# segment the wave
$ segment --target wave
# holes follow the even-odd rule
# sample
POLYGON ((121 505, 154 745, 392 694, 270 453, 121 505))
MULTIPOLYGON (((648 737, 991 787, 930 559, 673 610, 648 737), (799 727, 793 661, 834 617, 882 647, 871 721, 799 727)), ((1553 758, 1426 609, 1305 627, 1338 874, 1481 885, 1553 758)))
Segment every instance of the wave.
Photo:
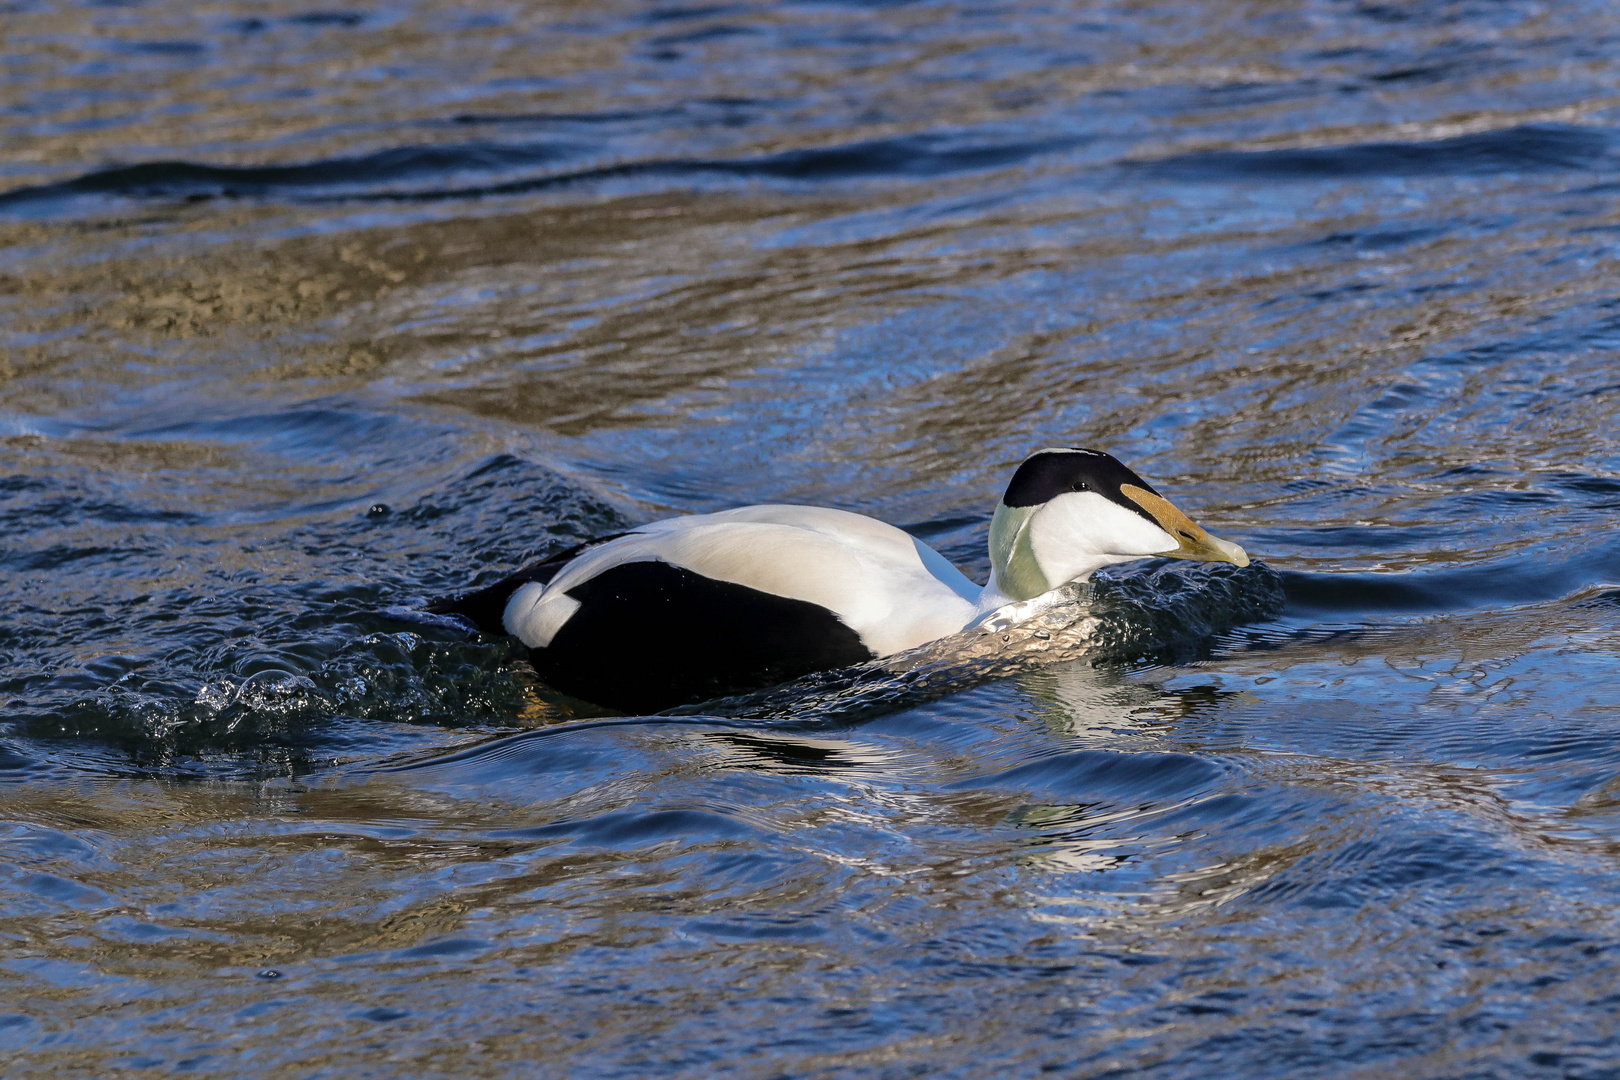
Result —
POLYGON ((1071 137, 1005 141, 979 140, 952 134, 920 134, 731 159, 680 158, 631 161, 566 170, 555 169, 560 163, 583 156, 577 144, 476 142, 391 148, 364 155, 277 166, 224 166, 181 161, 162 161, 100 169, 65 181, 19 188, 0 194, 0 212, 46 210, 86 200, 113 199, 171 201, 247 198, 310 201, 438 201, 510 195, 618 179, 681 179, 709 175, 725 178, 821 183, 880 177, 927 177, 1002 168, 1075 147, 1085 140, 1071 137), (515 172, 525 175, 462 185, 445 181, 472 173, 488 178, 515 172))
POLYGON ((1392 141, 1294 149, 1200 151, 1136 163, 1135 169, 1154 178, 1177 181, 1304 180, 1490 174, 1594 169, 1607 165, 1613 155, 1613 136, 1609 131, 1591 126, 1527 125, 1436 140, 1403 142, 1392 141))

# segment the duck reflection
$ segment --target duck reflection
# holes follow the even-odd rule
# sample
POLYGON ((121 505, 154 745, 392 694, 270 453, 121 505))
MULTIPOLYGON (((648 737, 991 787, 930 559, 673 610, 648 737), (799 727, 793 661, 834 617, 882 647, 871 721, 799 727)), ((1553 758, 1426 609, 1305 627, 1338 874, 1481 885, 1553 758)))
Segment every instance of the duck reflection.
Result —
MULTIPOLYGON (((1099 774, 1120 773, 1131 777, 1130 783, 1100 782, 1096 797, 1069 802, 1028 802, 1010 813, 1008 823, 1030 832, 1026 861, 1056 874, 1103 874, 1125 868, 1129 863, 1161 855, 1204 834, 1197 806, 1224 797, 1224 775, 1184 728, 1185 719, 1242 696, 1208 684, 1169 690, 1160 682, 1133 676, 1120 666, 1077 661, 1030 671, 1020 681, 1039 707, 1036 715, 1046 732, 1084 749, 1081 753, 1119 755, 1120 768, 1096 768, 1099 774)), ((1110 887, 1099 882, 1092 900, 1110 887)))
POLYGON ((1184 722, 1191 718, 1214 714, 1233 705, 1258 701, 1250 691, 1229 690, 1210 682, 1168 689, 1162 681, 1133 674, 1119 665, 1076 662, 1030 671, 1021 682, 1040 705, 1040 718, 1051 733, 1124 749, 1139 749, 1151 742, 1155 749, 1208 750, 1184 722))
POLYGON ((844 740, 759 732, 727 731, 707 731, 696 733, 695 738, 706 745, 712 755, 712 765, 716 768, 752 770, 782 775, 831 775, 856 771, 864 773, 880 772, 897 763, 902 756, 898 751, 844 740))
POLYGON ((1091 741, 1100 739, 1111 744, 1121 736, 1154 737, 1169 735, 1180 703, 1178 697, 1152 682, 1129 678, 1125 671, 1115 666, 1097 666, 1081 661, 1030 672, 1022 680, 1024 687, 1041 706, 1039 715, 1051 734, 1091 741))

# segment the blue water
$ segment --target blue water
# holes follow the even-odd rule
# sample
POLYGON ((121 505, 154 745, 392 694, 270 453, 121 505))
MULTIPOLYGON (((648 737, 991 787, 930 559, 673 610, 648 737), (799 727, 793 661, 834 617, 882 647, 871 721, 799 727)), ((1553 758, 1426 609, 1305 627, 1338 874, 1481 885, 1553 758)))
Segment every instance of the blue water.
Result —
POLYGON ((639 3, 78 4, 17 0, 0 7, 0 998, 0 1075, 759 1077, 1620 1077, 1620 531, 1620 19, 1608 5, 1519 0, 1272 4, 639 3), (1108 448, 1257 565, 1144 564, 1112 571, 1093 593, 1098 647, 999 668, 831 678, 665 717, 621 717, 550 692, 511 643, 468 636, 410 613, 546 553, 653 518, 771 500, 842 506, 903 525, 983 580, 989 510, 1019 459, 1053 443, 1108 448))

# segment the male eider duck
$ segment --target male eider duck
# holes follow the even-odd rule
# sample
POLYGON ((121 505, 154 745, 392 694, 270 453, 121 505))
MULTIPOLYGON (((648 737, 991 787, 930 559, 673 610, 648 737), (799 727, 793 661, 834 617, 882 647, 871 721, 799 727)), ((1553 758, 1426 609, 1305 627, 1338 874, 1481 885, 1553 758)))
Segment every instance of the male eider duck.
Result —
POLYGON ((898 528, 852 512, 808 506, 762 505, 660 521, 549 557, 483 590, 429 607, 432 613, 463 616, 484 632, 512 634, 525 644, 539 677, 558 690, 601 705, 646 712, 757 689, 821 670, 849 666, 900 652, 967 629, 1004 605, 1037 597, 1108 565, 1154 556, 1248 565, 1243 548, 1210 535, 1112 455, 1087 448, 1052 448, 1039 451, 1020 464, 993 515, 989 537, 991 581, 978 587, 935 550, 898 528))

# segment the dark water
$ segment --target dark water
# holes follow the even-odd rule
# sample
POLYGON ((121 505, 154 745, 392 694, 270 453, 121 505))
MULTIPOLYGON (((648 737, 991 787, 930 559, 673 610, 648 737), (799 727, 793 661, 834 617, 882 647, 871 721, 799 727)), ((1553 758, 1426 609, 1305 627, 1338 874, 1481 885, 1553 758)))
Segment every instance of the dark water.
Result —
POLYGON ((1620 69, 1620 17, 1610 5, 1499 0, 1098 3, 289 3, 5 3, 0 31, 0 1075, 11 1076, 713 1076, 1620 1077, 1620 69), (1097 586, 1107 640, 1093 655, 972 676, 809 685, 672 718, 604 717, 540 688, 514 648, 389 614, 629 522, 766 500, 834 504, 905 525, 982 579, 988 511, 1016 460, 1054 442, 1109 447, 1263 567, 1136 566, 1097 586))

